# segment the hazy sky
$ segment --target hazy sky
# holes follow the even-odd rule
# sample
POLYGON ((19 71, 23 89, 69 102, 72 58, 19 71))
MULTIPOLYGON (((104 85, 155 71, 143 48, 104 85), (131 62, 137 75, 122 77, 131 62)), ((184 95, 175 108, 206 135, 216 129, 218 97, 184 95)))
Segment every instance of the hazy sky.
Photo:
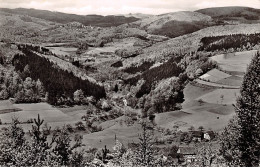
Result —
POLYGON ((190 10, 193 10, 210 7, 231 6, 245 6, 257 8, 260 8, 260 0, 0 0, 0 7, 11 8, 16 8, 20 7, 25 8, 32 8, 64 12, 68 13, 83 14, 99 14, 103 15, 116 14, 141 13, 152 14, 158 14, 170 12, 190 10))

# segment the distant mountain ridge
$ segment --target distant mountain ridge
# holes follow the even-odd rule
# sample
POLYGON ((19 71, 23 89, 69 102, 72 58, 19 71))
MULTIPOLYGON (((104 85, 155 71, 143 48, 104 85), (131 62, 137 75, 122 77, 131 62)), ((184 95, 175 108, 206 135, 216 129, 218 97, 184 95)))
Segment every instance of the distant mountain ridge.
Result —
POLYGON ((117 16, 133 17, 143 19, 145 18, 155 16, 150 14, 136 13, 128 13, 130 14, 120 15, 117 16))
POLYGON ((22 15, 26 15, 37 18, 43 19, 49 21, 65 24, 69 23, 70 22, 78 22, 83 24, 87 26, 89 25, 103 27, 117 26, 122 24, 129 23, 139 20, 139 18, 132 17, 118 16, 111 15, 107 16, 95 15, 82 15, 70 14, 59 12, 54 12, 46 10, 30 9, 20 8, 12 9, 4 8, 0 8, 0 11, 8 13, 22 15))
POLYGON ((259 20, 260 18, 260 9, 258 9, 247 7, 236 6, 232 6, 230 7, 218 7, 201 9, 196 11, 197 12, 211 16, 213 18, 223 18, 221 19, 228 18, 235 18, 241 17, 248 20, 259 20))
MULTIPOLYGON (((4 39, 8 39, 11 35, 15 40, 20 34, 20 37, 24 36, 28 37, 37 36, 39 30, 54 30, 48 33, 54 34, 61 34, 68 30, 61 29, 61 27, 70 28, 87 28, 84 26, 101 27, 111 27, 111 29, 107 31, 111 34, 119 30, 113 30, 113 27, 119 26, 126 29, 131 29, 134 31, 144 31, 150 34, 159 35, 173 38, 194 32, 208 27, 220 25, 249 24, 256 24, 260 23, 260 9, 256 9, 247 7, 217 7, 213 8, 208 8, 195 11, 186 11, 174 12, 157 15, 150 15, 139 13, 131 13, 124 15, 112 15, 108 16, 94 15, 83 15, 69 14, 58 12, 54 12, 46 10, 28 9, 20 8, 14 9, 0 8, 0 24, 3 31, 2 35, 4 39), (60 26, 60 30, 56 28, 60 26)), ((72 33, 67 33, 68 38, 75 40, 76 36, 72 33)), ((78 35, 84 37, 83 33, 78 35)), ((79 33, 76 29, 74 33, 79 33)), ((60 38, 66 38, 61 35, 60 38)), ((50 37, 46 33, 46 37, 50 37)))

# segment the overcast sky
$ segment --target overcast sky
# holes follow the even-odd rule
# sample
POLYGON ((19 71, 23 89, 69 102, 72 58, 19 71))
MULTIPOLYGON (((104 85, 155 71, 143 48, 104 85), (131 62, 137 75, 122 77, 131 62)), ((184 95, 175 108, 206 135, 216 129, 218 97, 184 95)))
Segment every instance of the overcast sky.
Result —
POLYGON ((18 7, 27 8, 32 8, 63 12, 67 13, 82 14, 84 15, 89 14, 99 14, 103 15, 116 14, 141 13, 150 14, 158 14, 172 12, 190 10, 194 10, 198 9, 211 7, 232 6, 245 6, 257 8, 260 8, 260 0, 0 0, 0 7, 11 8, 20 8, 18 7))

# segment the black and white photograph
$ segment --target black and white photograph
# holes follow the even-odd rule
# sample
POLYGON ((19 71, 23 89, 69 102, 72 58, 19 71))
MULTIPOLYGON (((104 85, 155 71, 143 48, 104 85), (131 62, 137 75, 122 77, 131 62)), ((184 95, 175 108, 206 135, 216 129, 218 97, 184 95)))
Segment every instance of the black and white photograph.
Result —
POLYGON ((53 0, 0 0, 0 167, 260 167, 260 0, 53 0))

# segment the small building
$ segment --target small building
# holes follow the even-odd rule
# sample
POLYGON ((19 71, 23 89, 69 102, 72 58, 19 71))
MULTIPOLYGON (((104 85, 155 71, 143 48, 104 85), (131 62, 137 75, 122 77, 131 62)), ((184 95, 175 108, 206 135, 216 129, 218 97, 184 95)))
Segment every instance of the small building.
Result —
POLYGON ((215 133, 212 131, 208 131, 204 133, 204 138, 205 140, 209 141, 215 138, 215 133))
POLYGON ((201 142, 204 138, 204 133, 201 131, 192 131, 192 140, 195 141, 201 142))
POLYGON ((178 151, 176 152, 179 154, 183 156, 182 162, 183 161, 187 163, 191 163, 196 161, 196 149, 193 147, 179 147, 178 151))

